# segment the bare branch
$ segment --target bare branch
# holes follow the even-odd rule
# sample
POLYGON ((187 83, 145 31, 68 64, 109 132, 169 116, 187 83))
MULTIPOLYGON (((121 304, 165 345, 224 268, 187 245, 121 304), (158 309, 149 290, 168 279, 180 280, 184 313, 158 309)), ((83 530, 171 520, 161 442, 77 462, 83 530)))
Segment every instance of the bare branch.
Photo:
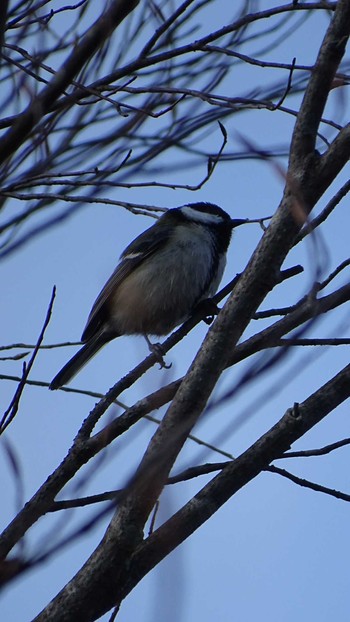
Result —
POLYGON ((288 458, 310 457, 327 455, 337 449, 341 448, 350 444, 350 438, 345 439, 341 440, 321 448, 308 450, 296 451, 292 452, 292 451, 287 452, 280 458, 288 458))
POLYGON ((310 222, 306 224, 299 234, 296 239, 295 244, 297 244, 324 222, 339 204, 341 201, 347 194, 350 190, 350 180, 348 180, 336 193, 328 203, 321 213, 310 222))
MULTIPOLYGON (((345 51, 350 29, 350 7, 347 0, 340 0, 337 5, 333 20, 330 24, 319 53, 305 93, 294 131, 292 141, 290 163, 297 172, 304 163, 306 157, 313 157, 318 129, 325 105, 335 76, 345 51)), ((334 178, 336 171, 328 174, 323 187, 327 187, 334 178)), ((344 166, 343 160, 339 165, 337 172, 344 166)))
POLYGON ((284 469, 278 468, 280 467, 270 466, 267 470, 272 473, 277 474, 286 478, 298 485, 315 491, 320 492, 341 500, 349 502, 350 500, 350 495, 334 489, 329 488, 302 478, 298 477, 284 469))
POLYGON ((268 468, 271 462, 282 455, 290 446, 294 442, 330 413, 338 405, 350 397, 350 366, 347 366, 338 374, 301 404, 289 409, 280 421, 239 457, 229 464, 190 501, 148 538, 138 546, 133 556, 126 585, 122 587, 117 602, 124 597, 142 577, 172 550, 187 538, 236 492, 264 469, 268 468))
POLYGON ((18 119, 14 125, 2 139, 0 145, 0 164, 10 157, 50 107, 69 85, 71 81, 108 37, 111 33, 137 5, 140 0, 113 0, 111 5, 80 41, 50 83, 45 87, 41 93, 18 119))
POLYGON ((56 288, 54 286, 52 293, 47 312, 42 329, 39 335, 37 343, 34 349, 28 365, 24 364, 23 369, 23 374, 16 391, 9 406, 5 412, 0 422, 0 433, 1 435, 14 419, 18 411, 20 401, 26 382, 35 360, 45 334, 46 329, 50 321, 54 301, 56 292, 56 288))

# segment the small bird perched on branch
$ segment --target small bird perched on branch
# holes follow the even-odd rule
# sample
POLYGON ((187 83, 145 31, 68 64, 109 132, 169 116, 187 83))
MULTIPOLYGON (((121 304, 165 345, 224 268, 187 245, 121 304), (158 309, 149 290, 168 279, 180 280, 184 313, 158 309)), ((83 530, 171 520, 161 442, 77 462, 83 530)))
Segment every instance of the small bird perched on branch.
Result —
POLYGON ((147 335, 164 336, 188 318, 200 302, 214 295, 220 283, 226 263, 226 255, 233 228, 247 221, 232 218, 223 210, 214 204, 201 202, 188 204, 165 212, 156 223, 136 238, 122 253, 119 264, 95 301, 82 336, 83 347, 76 353, 53 379, 49 388, 54 391, 71 380, 84 365, 108 342, 122 335, 138 334, 145 336, 150 349, 155 351, 147 335))

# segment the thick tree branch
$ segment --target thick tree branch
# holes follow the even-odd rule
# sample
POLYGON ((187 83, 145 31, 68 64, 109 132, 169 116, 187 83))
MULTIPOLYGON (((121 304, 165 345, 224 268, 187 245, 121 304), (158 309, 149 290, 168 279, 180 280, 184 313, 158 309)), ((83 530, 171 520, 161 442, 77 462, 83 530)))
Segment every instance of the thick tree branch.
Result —
POLYGON ((309 320, 316 318, 332 309, 344 304, 350 300, 350 285, 345 285, 329 295, 316 299, 312 296, 307 296, 302 303, 280 320, 243 342, 237 345, 229 359, 228 366, 234 364, 267 347, 274 347, 283 336, 302 325, 309 320))
MULTIPOLYGON (((350 30, 350 3, 346 0, 339 0, 333 19, 330 24, 320 50, 304 96, 293 134, 290 162, 294 170, 300 170, 306 157, 313 156, 320 122, 333 81, 335 75, 344 54, 350 30)), ((327 185, 331 183, 327 180, 327 185)))
POLYGON ((120 590, 117 601, 122 600, 125 596, 155 565, 188 537, 205 522, 235 493, 270 465, 273 460, 280 457, 298 439, 328 415, 340 404, 350 397, 350 364, 302 403, 288 410, 280 421, 239 457, 230 463, 187 504, 143 542, 134 553, 123 588, 123 581, 120 582, 120 590))
POLYGON ((2 0, 1 4, 0 5, 0 53, 2 52, 2 48, 4 43, 7 17, 8 7, 9 1, 7 0, 2 0))

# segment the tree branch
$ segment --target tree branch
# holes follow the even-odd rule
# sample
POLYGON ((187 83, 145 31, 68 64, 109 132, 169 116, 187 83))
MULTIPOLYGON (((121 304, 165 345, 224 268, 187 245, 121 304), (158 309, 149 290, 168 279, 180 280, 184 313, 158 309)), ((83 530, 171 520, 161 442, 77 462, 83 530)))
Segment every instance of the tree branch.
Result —
MULTIPOLYGON (((335 13, 322 44, 304 96, 293 134, 291 149, 290 165, 297 171, 303 166, 306 157, 313 157, 318 129, 329 93, 332 87, 333 80, 344 54, 350 30, 350 5, 348 0, 338 0, 335 13)), ((329 184, 331 176, 327 175, 326 188, 329 184)))
POLYGON ((299 477, 291 473, 284 469, 279 468, 272 465, 267 469, 269 472, 277 474, 288 479, 299 486, 307 488, 317 492, 320 492, 341 500, 348 502, 350 501, 350 495, 334 489, 329 488, 324 486, 299 477))
POLYGON ((52 105, 70 84, 76 75, 103 44, 106 40, 125 18, 138 4, 140 0, 114 0, 110 6, 86 33, 77 44, 73 51, 50 82, 19 117, 13 126, 2 138, 0 144, 0 164, 6 161, 24 141, 32 129, 48 111, 52 105))
POLYGON ((158 563, 212 516, 228 499, 270 465, 272 461, 278 458, 297 440, 334 410, 340 404, 350 397, 350 364, 303 402, 288 410, 281 420, 240 456, 230 463, 190 501, 140 545, 132 557, 132 561, 128 568, 128 577, 124 576, 117 589, 116 602, 121 601, 139 581, 143 577, 158 563))

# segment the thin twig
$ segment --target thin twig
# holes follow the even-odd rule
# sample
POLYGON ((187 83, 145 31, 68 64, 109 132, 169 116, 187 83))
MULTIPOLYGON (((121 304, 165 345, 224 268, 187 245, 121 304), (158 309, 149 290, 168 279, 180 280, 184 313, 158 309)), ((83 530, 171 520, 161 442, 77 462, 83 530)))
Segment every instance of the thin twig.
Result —
POLYGON ((341 448, 350 444, 350 438, 346 438, 320 448, 308 450, 292 451, 287 452, 281 456, 281 459, 289 458, 310 457, 327 455, 337 449, 341 448))
POLYGON ((54 286, 42 330, 40 332, 36 346, 33 351, 32 355, 27 365, 24 364, 22 377, 9 406, 5 412, 0 422, 0 434, 2 434, 12 421, 17 414, 21 397, 26 384, 27 379, 29 375, 39 350, 40 345, 42 342, 47 327, 50 321, 54 301, 56 293, 56 289, 54 286))
POLYGON ((338 499, 349 502, 350 500, 350 495, 334 489, 332 489, 299 477, 283 469, 274 466, 270 466, 265 470, 272 473, 279 474, 279 475, 288 479, 294 483, 302 487, 305 487, 314 491, 323 493, 338 499))

